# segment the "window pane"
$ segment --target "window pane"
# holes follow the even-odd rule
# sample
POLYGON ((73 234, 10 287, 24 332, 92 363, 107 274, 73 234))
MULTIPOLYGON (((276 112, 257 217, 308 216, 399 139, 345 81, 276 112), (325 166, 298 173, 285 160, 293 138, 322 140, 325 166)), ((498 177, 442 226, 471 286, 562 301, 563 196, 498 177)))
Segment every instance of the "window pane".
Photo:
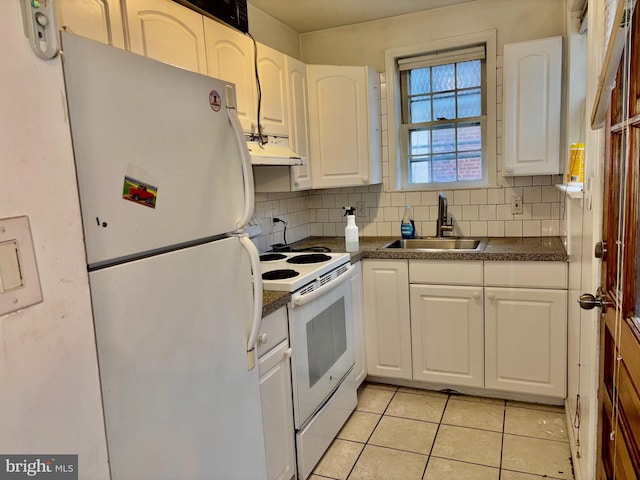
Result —
POLYGON ((433 155, 433 182, 451 182, 456 181, 456 158, 455 154, 447 154, 443 155, 433 155))
POLYGON ((417 97, 411 98, 410 103, 410 122, 413 123, 428 122, 432 121, 431 112, 431 96, 421 96, 417 97))
POLYGON ((479 87, 481 84, 481 64, 480 60, 473 60, 471 61, 456 63, 456 71, 457 83, 456 88, 460 89, 472 87, 479 87))
POLYGON ((478 117, 482 114, 481 104, 482 100, 481 95, 481 91, 478 87, 478 89, 465 90, 457 92, 458 106, 458 118, 478 117))
POLYGON ((416 69, 410 71, 409 80, 409 94, 414 95, 426 93, 430 93, 430 68, 429 67, 416 69))
POLYGON ((455 64, 447 64, 432 67, 433 76, 432 83, 433 92, 440 92, 448 90, 453 90, 455 87, 455 64))
POLYGON ((479 124, 464 125, 459 125, 457 132, 457 150, 460 151, 481 150, 481 141, 482 139, 481 128, 479 124))
POLYGON ((411 156, 422 155, 431 153, 430 146, 431 143, 430 138, 430 130, 412 130, 410 133, 410 142, 409 155, 411 156))
POLYGON ((458 180, 480 180, 482 177, 482 156, 480 151, 473 152, 467 152, 458 154, 458 180))
POLYGON ((419 161, 413 161, 410 163, 409 182, 412 183, 432 183, 431 172, 431 162, 425 159, 430 159, 430 157, 423 157, 426 158, 419 161))
POLYGON ((433 109, 434 119, 439 120, 455 119, 456 114, 455 95, 452 91, 447 93, 435 94, 433 98, 433 109))
POLYGON ((435 128, 432 132, 433 138, 432 142, 433 153, 443 152, 455 152, 456 148, 455 147, 456 138, 454 126, 445 126, 447 127, 435 128))

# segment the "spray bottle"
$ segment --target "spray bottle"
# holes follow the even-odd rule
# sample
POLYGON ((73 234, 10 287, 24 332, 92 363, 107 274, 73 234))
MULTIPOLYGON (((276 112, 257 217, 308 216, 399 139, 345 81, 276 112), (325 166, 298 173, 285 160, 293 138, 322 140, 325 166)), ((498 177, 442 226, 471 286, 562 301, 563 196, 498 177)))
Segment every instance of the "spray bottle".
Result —
POLYGON ((346 252, 357 252, 359 249, 359 243, 358 228, 355 223, 355 207, 346 206, 348 207, 342 207, 345 211, 345 216, 347 216, 347 225, 345 228, 345 234, 346 252))

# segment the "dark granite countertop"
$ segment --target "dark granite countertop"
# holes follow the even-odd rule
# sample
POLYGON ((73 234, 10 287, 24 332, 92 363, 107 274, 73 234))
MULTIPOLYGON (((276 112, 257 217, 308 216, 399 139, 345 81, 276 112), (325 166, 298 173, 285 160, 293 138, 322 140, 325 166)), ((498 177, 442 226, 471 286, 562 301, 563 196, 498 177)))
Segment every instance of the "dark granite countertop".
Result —
MULTIPOLYGON (((360 250, 351 254, 351 263, 357 262, 364 258, 391 259, 465 260, 502 261, 568 261, 568 256, 560 237, 496 237, 488 238, 485 248, 479 251, 440 251, 393 249, 379 249, 384 245, 398 239, 398 237, 360 237, 359 242, 360 250)), ((324 246, 330 248, 334 252, 345 252, 345 237, 309 237, 291 245, 294 249, 307 248, 311 246, 324 246)), ((264 291, 263 306, 263 316, 270 313, 289 302, 290 294, 282 292, 264 291)))

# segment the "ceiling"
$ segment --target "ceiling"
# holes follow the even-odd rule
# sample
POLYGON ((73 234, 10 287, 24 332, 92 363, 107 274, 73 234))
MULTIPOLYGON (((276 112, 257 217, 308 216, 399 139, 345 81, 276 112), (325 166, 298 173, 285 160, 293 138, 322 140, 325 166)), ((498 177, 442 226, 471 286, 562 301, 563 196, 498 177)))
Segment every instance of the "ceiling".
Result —
POLYGON ((299 33, 303 33, 369 21, 394 16, 474 1, 476 0, 292 0, 248 0, 249 4, 281 22, 299 33))

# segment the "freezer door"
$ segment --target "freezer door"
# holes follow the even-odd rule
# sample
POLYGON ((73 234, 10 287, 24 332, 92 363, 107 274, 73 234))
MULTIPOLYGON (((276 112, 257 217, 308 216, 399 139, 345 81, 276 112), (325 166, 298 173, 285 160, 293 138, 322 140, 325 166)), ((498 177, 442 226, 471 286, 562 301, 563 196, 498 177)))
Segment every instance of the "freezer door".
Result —
POLYGON ((265 478, 266 472, 259 386, 258 369, 247 370, 247 337, 249 333, 252 302, 252 290, 248 257, 238 238, 230 238, 91 272, 90 278, 109 454, 113 480, 148 479, 190 479, 251 480, 265 478))
POLYGON ((90 265, 192 240, 234 231, 245 210, 242 164, 237 140, 227 112, 227 95, 234 95, 225 82, 168 65, 63 32, 64 70, 88 259, 90 265))

